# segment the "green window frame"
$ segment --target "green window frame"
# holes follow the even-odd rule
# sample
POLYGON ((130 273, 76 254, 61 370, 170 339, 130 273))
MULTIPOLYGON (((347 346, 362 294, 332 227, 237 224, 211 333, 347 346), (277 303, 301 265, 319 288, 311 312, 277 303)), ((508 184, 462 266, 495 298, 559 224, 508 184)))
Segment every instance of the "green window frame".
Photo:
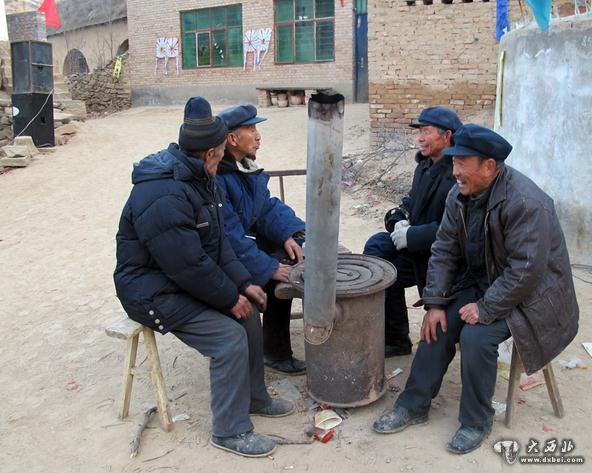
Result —
POLYGON ((335 0, 274 0, 275 59, 275 64, 296 64, 335 61, 335 0))
POLYGON ((180 12, 182 44, 182 69, 191 69, 207 67, 237 67, 243 65, 243 39, 242 16, 242 4, 235 4, 226 6, 200 9, 180 12))

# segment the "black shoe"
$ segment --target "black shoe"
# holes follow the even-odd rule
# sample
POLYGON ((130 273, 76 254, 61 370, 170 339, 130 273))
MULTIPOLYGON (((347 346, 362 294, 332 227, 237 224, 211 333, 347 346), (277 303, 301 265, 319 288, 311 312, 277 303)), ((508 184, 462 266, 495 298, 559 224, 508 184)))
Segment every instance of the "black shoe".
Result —
POLYGON ((491 431, 491 426, 481 428, 473 427, 461 426, 456 432, 449 443, 447 445, 447 450, 452 453, 457 454, 466 454, 480 447, 491 431))
POLYGON ((229 437, 219 437, 212 435, 210 442, 215 447, 246 457, 264 457, 270 455, 275 450, 276 446, 275 442, 271 439, 255 432, 249 432, 229 437))
POLYGON ((306 373, 306 364, 302 361, 295 358, 292 355, 290 358, 283 360, 272 360, 264 356, 264 365, 276 371, 289 375, 300 375, 306 373))
POLYGON ((387 434, 400 432, 410 425, 424 424, 428 422, 428 416, 427 412, 419 415, 413 414, 407 409, 401 406, 395 406, 392 410, 382 415, 373 425, 373 430, 378 433, 387 434))
POLYGON ((250 414, 253 415, 267 417, 282 417, 287 416, 293 413, 295 409, 294 405, 291 401, 280 398, 272 399, 270 404, 262 408, 256 409, 251 410, 250 414))
POLYGON ((412 342, 408 339, 405 341, 398 342, 395 344, 385 344, 385 358, 396 356, 401 356, 408 355, 412 353, 412 342))

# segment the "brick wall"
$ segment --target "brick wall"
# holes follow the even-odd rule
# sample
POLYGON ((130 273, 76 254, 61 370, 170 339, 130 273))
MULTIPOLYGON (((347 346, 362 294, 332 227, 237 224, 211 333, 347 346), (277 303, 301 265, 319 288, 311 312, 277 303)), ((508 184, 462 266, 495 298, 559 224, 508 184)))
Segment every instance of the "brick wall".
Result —
MULTIPOLYGON (((439 0, 428 6, 419 1, 411 7, 404 0, 369 0, 369 91, 371 130, 371 145, 375 147, 388 140, 394 129, 409 124, 423 107, 434 105, 445 105, 455 109, 462 118, 473 112, 494 106, 496 88, 496 65, 498 53, 498 44, 495 39, 495 1, 465 3, 442 4, 439 0)), ((511 0, 510 13, 518 9, 511 0)))
POLYGON ((32 11, 21 13, 9 14, 6 16, 7 20, 7 25, 10 42, 25 41, 29 40, 46 41, 47 37, 46 33, 45 18, 44 13, 32 11))
POLYGON ((352 0, 345 0, 342 8, 340 0, 335 0, 335 61, 331 62, 311 64, 275 65, 275 34, 273 35, 270 48, 264 59, 260 70, 252 71, 252 54, 249 54, 246 70, 241 67, 207 68, 181 70, 178 76, 175 72, 174 60, 168 63, 168 75, 164 75, 161 68, 155 75, 155 42, 158 37, 176 37, 181 39, 179 11, 242 3, 243 31, 274 26, 273 7, 273 0, 203 0, 199 2, 192 0, 128 0, 128 22, 132 89, 143 89, 150 88, 162 90, 191 85, 195 88, 202 86, 213 86, 222 97, 234 88, 242 88, 249 91, 249 98, 256 100, 256 87, 273 86, 293 87, 346 85, 350 90, 345 92, 350 96, 353 88, 353 25, 352 0))

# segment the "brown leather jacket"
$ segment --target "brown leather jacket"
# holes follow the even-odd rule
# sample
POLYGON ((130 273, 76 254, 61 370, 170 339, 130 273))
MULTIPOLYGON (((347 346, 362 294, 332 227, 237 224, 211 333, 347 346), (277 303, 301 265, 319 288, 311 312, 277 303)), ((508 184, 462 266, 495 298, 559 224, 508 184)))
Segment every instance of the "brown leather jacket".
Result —
MULTIPOLYGON (((482 298, 477 301, 481 323, 487 324, 505 317, 527 374, 535 372, 556 357, 574 338, 578 329, 579 312, 566 245, 552 199, 523 174, 508 166, 503 166, 491 189, 485 221, 485 261, 490 285, 482 298)), ((455 185, 447 197, 445 213, 432 248, 423 300, 426 305, 446 306, 451 299, 450 291, 465 261, 467 238, 462 204, 459 199, 459 188, 455 185)))

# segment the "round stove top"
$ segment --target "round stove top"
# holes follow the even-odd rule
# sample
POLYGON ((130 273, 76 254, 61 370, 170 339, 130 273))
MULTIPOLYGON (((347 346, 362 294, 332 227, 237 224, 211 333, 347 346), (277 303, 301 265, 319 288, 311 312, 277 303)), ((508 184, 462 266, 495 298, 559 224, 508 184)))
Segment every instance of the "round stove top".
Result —
MULTIPOLYGON (((336 296, 339 298, 346 298, 375 293, 385 289, 393 283, 396 279, 396 269, 391 263, 383 259, 371 256, 355 254, 340 254, 338 257, 338 262, 336 274, 336 296)), ((304 281, 306 276, 305 261, 294 266, 289 277, 290 283, 299 290, 304 291, 304 281)))

